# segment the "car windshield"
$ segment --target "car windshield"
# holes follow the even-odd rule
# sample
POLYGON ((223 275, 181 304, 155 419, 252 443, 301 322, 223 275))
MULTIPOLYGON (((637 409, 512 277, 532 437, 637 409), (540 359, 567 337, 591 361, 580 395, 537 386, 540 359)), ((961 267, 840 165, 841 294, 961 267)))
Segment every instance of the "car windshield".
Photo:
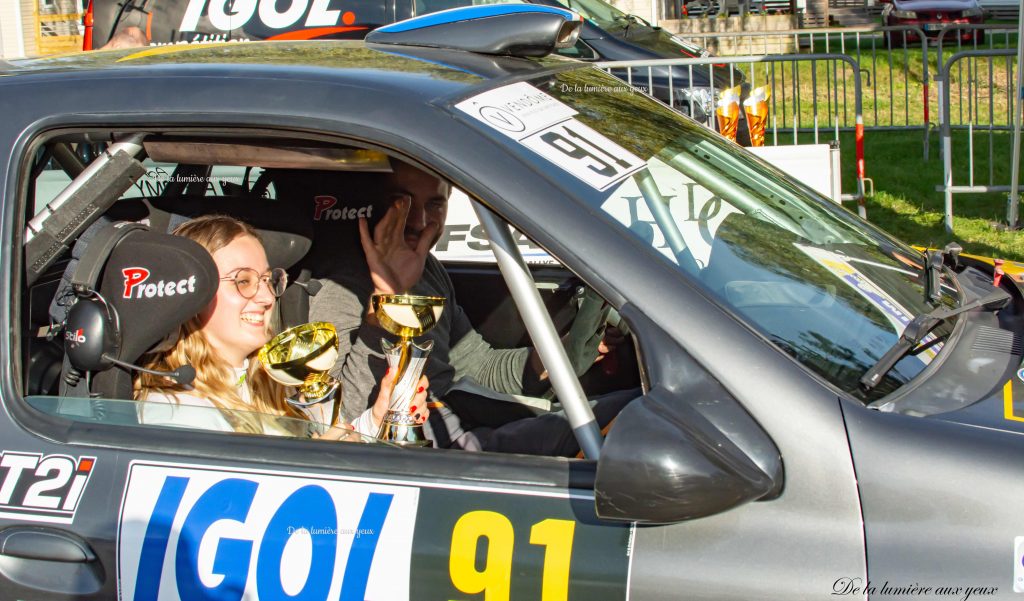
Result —
MULTIPOLYGON (((937 356, 954 323, 943 324, 925 339, 926 350, 902 358, 874 389, 865 392, 857 381, 896 341, 911 319, 934 308, 926 302, 922 254, 866 223, 756 157, 651 98, 627 88, 594 68, 563 72, 531 85, 553 97, 543 112, 553 117, 538 126, 539 112, 533 112, 535 134, 520 138, 520 143, 591 185, 583 200, 613 218, 623 228, 677 268, 789 355, 845 392, 867 403, 882 397, 909 381, 937 356)), ((941 304, 956 306, 957 291, 944 276, 941 304)))
POLYGON ((560 0, 560 2, 584 17, 592 21, 600 27, 607 30, 612 28, 621 27, 630 21, 630 15, 601 0, 560 0))

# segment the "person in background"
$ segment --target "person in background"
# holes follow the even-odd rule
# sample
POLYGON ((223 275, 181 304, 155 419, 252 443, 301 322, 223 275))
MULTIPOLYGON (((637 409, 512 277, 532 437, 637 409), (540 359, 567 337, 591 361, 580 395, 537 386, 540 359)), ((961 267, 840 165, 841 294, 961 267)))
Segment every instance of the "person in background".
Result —
MULTIPOLYGON (((366 200, 387 206, 385 216, 372 227, 364 217, 359 222, 361 247, 366 261, 338 260, 336 248, 323 248, 311 262, 312 274, 324 287, 310 302, 310 319, 332 322, 343 339, 353 341, 348 351, 341 353, 335 372, 343 383, 343 414, 351 420, 365 410, 386 367, 381 351, 381 338, 394 338, 380 327, 369 303, 373 294, 414 294, 446 297, 446 304, 437 325, 417 340, 434 342, 424 370, 432 383, 431 396, 447 405, 436 414, 443 419, 443 431, 437 417, 428 424, 428 434, 438 446, 464 449, 555 456, 575 456, 580 450, 566 416, 560 411, 535 414, 514 403, 492 401, 502 395, 534 395, 548 389, 547 375, 536 349, 529 347, 506 349, 494 348, 475 330, 455 295, 454 287, 442 263, 429 252, 438 241, 446 221, 450 184, 411 165, 391 159, 392 173, 375 174, 366 200)), ((562 343, 580 374, 620 343, 621 334, 605 330, 606 310, 598 300, 580 312, 562 343)), ((640 395, 639 390, 627 390, 590 401, 598 424, 603 427, 630 401, 640 395)))

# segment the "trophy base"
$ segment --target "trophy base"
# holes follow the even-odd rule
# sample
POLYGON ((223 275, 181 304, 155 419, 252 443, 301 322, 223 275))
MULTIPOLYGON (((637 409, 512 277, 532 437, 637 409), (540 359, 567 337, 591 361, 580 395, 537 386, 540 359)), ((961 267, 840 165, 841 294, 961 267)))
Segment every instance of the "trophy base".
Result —
POLYGON ((401 423, 403 416, 393 416, 393 413, 389 412, 384 421, 378 434, 377 438, 383 441, 401 446, 420 447, 433 447, 432 441, 426 438, 422 424, 410 423, 401 423), (391 420, 392 417, 398 417, 398 420, 391 420))

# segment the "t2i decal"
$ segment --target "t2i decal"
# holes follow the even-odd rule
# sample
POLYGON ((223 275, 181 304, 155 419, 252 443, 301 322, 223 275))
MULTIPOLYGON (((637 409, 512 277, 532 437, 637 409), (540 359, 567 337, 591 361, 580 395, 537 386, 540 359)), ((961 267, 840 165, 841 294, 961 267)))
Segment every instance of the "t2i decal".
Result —
POLYGON ((27 452, 1 451, 0 456, 0 517, 22 520, 71 524, 95 463, 95 457, 74 457, 56 454, 48 455, 27 452))

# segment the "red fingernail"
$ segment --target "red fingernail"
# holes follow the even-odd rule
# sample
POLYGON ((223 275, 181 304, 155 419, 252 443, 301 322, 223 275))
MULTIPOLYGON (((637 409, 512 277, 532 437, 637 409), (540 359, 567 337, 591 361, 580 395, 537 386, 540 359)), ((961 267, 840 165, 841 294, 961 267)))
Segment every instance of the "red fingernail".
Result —
POLYGON ((386 370, 384 375, 386 376, 389 375, 390 371, 390 367, 389 366, 386 370))
POLYGON ((420 386, 417 391, 417 393, 421 393, 424 392, 425 388, 422 386, 420 386))
POLYGON ((415 412, 417 408, 417 406, 413 405, 410 408, 410 412, 415 412))

